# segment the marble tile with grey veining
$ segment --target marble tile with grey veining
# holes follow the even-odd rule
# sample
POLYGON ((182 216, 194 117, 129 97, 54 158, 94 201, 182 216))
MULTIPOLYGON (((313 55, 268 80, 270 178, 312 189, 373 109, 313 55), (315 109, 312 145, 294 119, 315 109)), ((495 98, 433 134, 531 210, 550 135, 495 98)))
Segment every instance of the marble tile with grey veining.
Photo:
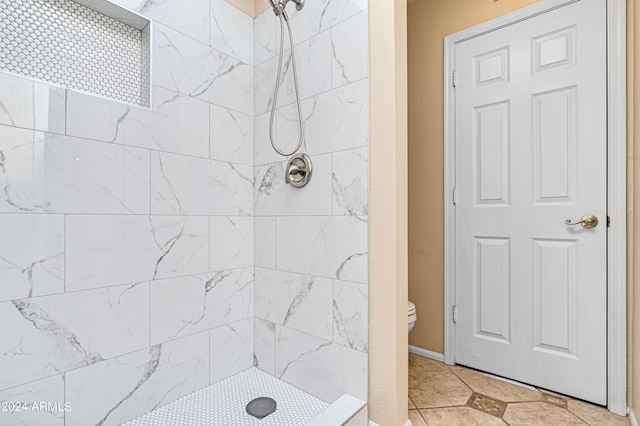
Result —
MULTIPOLYGON (((275 86, 278 67, 278 57, 274 57, 255 66, 253 70, 253 106, 255 115, 260 115, 270 112, 272 107, 275 96, 275 86)), ((284 77, 291 67, 290 56, 283 57, 282 71, 280 75, 280 84, 283 85, 284 77)), ((285 105, 288 103, 281 104, 282 100, 277 100, 277 105, 285 105)), ((277 92, 279 98, 281 92, 277 92)))
POLYGON ((367 395, 367 376, 368 366, 367 355, 361 352, 349 349, 331 342, 281 326, 277 326, 276 360, 277 359, 276 377, 303 390, 320 399, 332 403, 346 393, 366 401, 367 395))
POLYGON ((277 43, 276 29, 276 25, 278 25, 278 19, 270 8, 259 14, 254 20, 253 25, 253 39, 254 65, 257 65, 273 57, 277 54, 279 46, 277 43))
POLYGON ((255 301, 255 316, 260 318, 328 340, 332 339, 332 309, 333 283, 330 279, 292 273, 269 269, 256 268, 255 301))
POLYGON ((304 188, 296 188, 290 185, 286 184, 284 175, 286 163, 277 163, 256 167, 255 172, 256 187, 255 192, 255 216, 292 215, 330 215, 332 192, 331 174, 332 160, 331 155, 319 155, 313 157, 313 175, 309 183, 304 188))
POLYGON ((64 215, 43 215, 5 214, 0 217, 0 280, 0 301, 34 297, 64 292, 65 243, 64 238, 64 215))
POLYGON ((147 150, 80 139, 54 134, 0 126, 0 189, 0 212, 58 213, 144 214, 149 212, 150 168, 150 155, 147 150))
POLYGON ((66 426, 82 426, 89 425, 116 426, 189 394, 208 385, 209 373, 209 336, 206 332, 158 345, 126 355, 67 373, 66 399, 74 409, 66 414, 66 426))
POLYGON ((360 149, 350 150, 338 152, 333 154, 333 171, 332 175, 333 195, 333 215, 348 215, 356 217, 368 216, 368 192, 369 188, 368 179, 369 173, 368 148, 362 148, 360 149))
POLYGON ((275 224, 276 222, 275 217, 254 217, 254 224, 255 233, 254 240, 254 262, 256 267, 262 267, 275 269, 275 224))
POLYGON ((200 43, 168 28, 156 24, 154 32, 153 80, 155 84, 176 92, 205 100, 211 103, 241 112, 253 116, 253 67, 208 46, 200 43))
POLYGON ((254 319, 254 366, 272 375, 275 375, 276 346, 276 324, 256 317, 254 319))
MULTIPOLYGON (((254 164, 255 166, 273 163, 279 161, 284 161, 285 157, 280 157, 273 148, 270 142, 270 138, 269 134, 270 130, 270 113, 266 113, 254 117, 254 146, 253 150, 254 154, 254 164)), ((277 134, 277 121, 274 116, 273 125, 273 132, 274 138, 277 134)))
POLYGON ((226 0, 210 0, 211 8, 210 24, 211 32, 210 45, 214 48, 249 65, 253 65, 253 18, 236 7, 226 0))
POLYGON ((253 218, 246 216, 216 216, 210 218, 210 270, 215 271, 254 266, 254 233, 253 218))
POLYGON ((0 303, 0 323, 9 324, 0 343, 0 364, 4 373, 0 377, 0 389, 5 389, 95 363, 146 347, 148 343, 149 323, 149 288, 148 283, 130 285, 11 301, 0 303))
POLYGON ((0 414, 0 420, 3 426, 64 426, 64 410, 65 406, 64 393, 65 380, 62 374, 53 376, 8 389, 0 392, 0 406, 7 408, 4 404, 25 404, 19 406, 21 410, 3 410, 0 414), (40 409, 42 402, 52 404, 45 410, 40 409))
MULTIPOLYGON (((315 112, 316 102, 316 98, 312 98, 301 101, 301 114, 298 114, 297 102, 277 109, 275 117, 276 127, 275 140, 280 150, 291 152, 300 144, 300 135, 302 134, 301 152, 308 152, 308 147, 306 142, 307 132, 307 124, 315 112), (300 125, 301 120, 302 122, 302 130, 300 125), (300 121, 300 115, 303 117, 300 121)), ((278 161, 288 161, 288 158, 277 155, 278 161)))
POLYGON ((332 82, 333 88, 352 83, 367 77, 369 73, 368 40, 369 28, 368 13, 364 11, 354 17, 344 21, 332 28, 332 82))
POLYGON ((217 215, 251 215, 253 211, 253 167, 218 161, 188 157, 163 153, 152 153, 151 177, 152 175, 151 207, 153 214, 217 215))
MULTIPOLYGON (((300 97, 303 100, 331 89, 331 31, 326 31, 297 45, 294 51, 298 78, 298 86, 300 97)), ((278 58, 276 57, 255 67, 254 74, 254 86, 255 96, 254 103, 255 113, 259 114, 270 111, 275 95, 274 87, 278 66, 278 58)), ((279 108, 296 102, 295 87, 291 49, 284 52, 280 89, 278 93, 276 106, 279 108)))
POLYGON ((249 318, 212 329, 210 332, 210 383, 215 383, 226 378, 252 367, 254 363, 254 345, 253 318, 249 318))
POLYGON ((211 104, 210 109, 210 158, 222 161, 246 165, 253 166, 253 134, 254 136, 253 117, 211 104))
POLYGON ((349 348, 364 352, 368 352, 368 285, 335 280, 333 284, 333 341, 349 348))
POLYGON ((356 83, 344 86, 320 95, 313 99, 315 103, 312 113, 306 123, 306 142, 309 154, 319 154, 344 150, 348 149, 368 146, 369 142, 369 83, 367 78, 356 83))
POLYGON ((0 124, 55 133, 65 133, 65 110, 66 94, 63 88, 0 72, 0 124))
POLYGON ((68 92, 67 111, 67 135, 91 139, 200 157, 209 158, 209 104, 157 86, 153 88, 153 111, 138 107, 130 106, 89 95, 72 92, 68 92))
MULTIPOLYGON (((255 117, 254 138, 254 165, 258 166, 268 164, 279 162, 287 162, 289 158, 279 155, 275 150, 271 143, 271 136, 272 134, 274 144, 282 151, 286 151, 290 152, 294 150, 300 141, 300 128, 297 104, 291 104, 291 105, 280 108, 275 112, 271 133, 270 130, 270 112, 255 117)), ((307 152, 307 146, 304 139, 306 123, 313 112, 314 101, 315 97, 301 102, 302 122, 303 125, 302 130, 303 140, 301 145, 300 152, 307 152)))
POLYGON ((190 0, 187 8, 182 1, 170 0, 113 0, 117 3, 139 13, 144 16, 191 37, 205 44, 209 42, 209 0, 190 0))
POLYGON ((368 283, 368 224, 364 218, 357 218, 346 216, 338 216, 330 217, 316 216, 298 217, 291 216, 276 218, 276 264, 279 269, 310 275, 364 283, 368 283), (305 239, 299 236, 305 234, 305 239))
POLYGON ((318 0, 313 2, 308 2, 303 10, 299 12, 292 7, 288 8, 288 11, 292 25, 293 30, 297 40, 305 40, 326 30, 363 11, 368 9, 368 0, 318 0))
POLYGON ((244 269, 227 270, 214 273, 162 280, 152 282, 151 293, 151 340, 152 344, 174 339, 183 336, 210 329, 254 316, 254 280, 253 267, 244 269))
POLYGON ((66 224, 67 258, 66 272, 67 278, 66 291, 109 286, 113 285, 201 273, 208 271, 209 265, 209 222, 207 217, 137 216, 103 216, 99 215, 79 216, 67 216, 66 224))

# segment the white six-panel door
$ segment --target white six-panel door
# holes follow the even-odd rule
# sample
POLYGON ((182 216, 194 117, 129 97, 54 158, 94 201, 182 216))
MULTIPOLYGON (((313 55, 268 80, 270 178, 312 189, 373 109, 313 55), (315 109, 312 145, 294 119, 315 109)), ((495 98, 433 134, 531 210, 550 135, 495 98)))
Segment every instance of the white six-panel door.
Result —
POLYGON ((606 338, 607 137, 606 0, 583 0, 458 44, 455 57, 456 79, 456 351, 455 362, 597 403, 606 404, 607 387, 606 338), (598 217, 600 224, 592 229, 564 224, 566 219, 577 220, 588 213, 598 217))

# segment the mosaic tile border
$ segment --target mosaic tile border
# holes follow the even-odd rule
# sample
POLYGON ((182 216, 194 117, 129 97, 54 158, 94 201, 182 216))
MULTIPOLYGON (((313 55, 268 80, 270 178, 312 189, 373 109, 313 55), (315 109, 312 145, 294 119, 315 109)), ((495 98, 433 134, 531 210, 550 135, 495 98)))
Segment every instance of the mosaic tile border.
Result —
POLYGON ((127 10, 105 0, 0 0, 0 70, 126 103, 148 107, 150 103, 150 21, 127 10), (108 16, 96 10, 101 6, 113 16, 108 16))

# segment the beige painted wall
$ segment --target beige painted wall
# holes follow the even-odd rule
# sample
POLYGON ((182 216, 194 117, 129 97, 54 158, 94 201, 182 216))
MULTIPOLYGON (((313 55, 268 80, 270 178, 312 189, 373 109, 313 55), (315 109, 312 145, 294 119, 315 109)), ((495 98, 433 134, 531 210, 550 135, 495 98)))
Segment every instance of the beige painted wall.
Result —
POLYGON ((230 3, 234 5, 249 15, 255 17, 269 7, 269 3, 268 0, 226 0, 230 3))
POLYGON ((634 311, 634 307, 640 306, 640 291, 638 287, 640 279, 635 273, 635 265, 640 265, 640 249, 637 248, 640 243, 640 233, 635 234, 634 229, 640 226, 640 215, 634 216, 635 207, 640 201, 640 173, 636 172, 635 160, 634 155, 640 139, 640 108, 635 108, 635 100, 640 99, 640 67, 635 65, 640 63, 640 31, 636 31, 640 23, 640 8, 636 0, 627 0, 627 94, 628 144, 627 148, 628 156, 628 223, 628 344, 628 402, 637 414, 640 409, 640 368, 638 364, 640 360, 640 318, 634 311))
POLYGON ((505 14, 536 2, 536 0, 451 0, 441 1, 417 0, 408 5, 409 94, 409 299, 416 304, 418 321, 409 338, 410 344, 439 353, 444 352, 444 288, 444 258, 443 155, 443 40, 445 36, 505 14))
POLYGON ((403 426, 407 421, 408 360, 406 349, 408 342, 406 312, 408 263, 407 258, 407 101, 406 0, 370 1, 370 83, 371 105, 370 190, 370 289, 369 400, 371 420, 383 426, 403 426))
POLYGON ((255 2, 254 8, 256 16, 261 13, 265 10, 270 7, 269 1, 267 0, 254 0, 255 2))

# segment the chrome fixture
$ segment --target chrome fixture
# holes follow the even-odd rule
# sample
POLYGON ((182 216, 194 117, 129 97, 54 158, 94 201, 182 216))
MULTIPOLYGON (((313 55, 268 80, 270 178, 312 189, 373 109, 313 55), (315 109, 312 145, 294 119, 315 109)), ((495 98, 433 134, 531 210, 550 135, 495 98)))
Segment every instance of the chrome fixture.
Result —
POLYGON ((589 214, 582 216, 580 220, 576 222, 572 222, 571 219, 569 219, 565 220, 565 224, 570 226, 581 225, 585 228, 587 229, 591 229, 596 227, 597 226, 599 222, 597 217, 593 215, 589 214))
POLYGON ((286 5, 289 1, 293 1, 296 5, 296 10, 301 11, 305 4, 305 0, 269 0, 273 8, 276 15, 280 15, 280 11, 284 11, 286 5))
POLYGON ((301 188, 307 185, 311 178, 313 170, 311 159, 305 154, 300 153, 295 155, 289 160, 285 173, 285 182, 296 188, 301 188))
POLYGON ((288 16, 285 9, 289 1, 293 1, 296 5, 296 8, 299 12, 304 6, 306 0, 269 0, 273 8, 275 14, 279 17, 281 33, 280 40, 280 47, 278 69, 276 76, 275 90, 273 95, 269 128, 269 137, 272 146, 277 153, 283 156, 289 156, 294 154, 299 150, 303 143, 304 139, 304 132, 298 81, 295 56, 294 42, 291 27, 288 16), (286 152, 278 148, 273 135, 274 119, 282 75, 282 66, 284 51, 284 30, 285 22, 287 27, 291 49, 291 57, 297 107, 298 118, 299 122, 299 140, 295 149, 290 152, 286 152))

